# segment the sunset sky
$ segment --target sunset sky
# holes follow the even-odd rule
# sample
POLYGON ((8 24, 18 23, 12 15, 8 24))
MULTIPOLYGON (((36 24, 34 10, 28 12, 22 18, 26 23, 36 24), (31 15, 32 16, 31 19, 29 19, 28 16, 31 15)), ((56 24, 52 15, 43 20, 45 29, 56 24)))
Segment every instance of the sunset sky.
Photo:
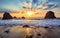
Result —
MULTIPOLYGON (((11 13, 12 16, 17 16, 18 17, 24 16, 27 17, 28 14, 27 14, 29 10, 31 11, 30 9, 32 8, 33 10, 36 11, 36 13, 32 11, 32 15, 31 16, 28 16, 28 17, 33 17, 34 16, 34 17, 44 17, 46 13, 46 11, 49 11, 50 10, 55 12, 55 14, 57 17, 60 17, 60 0, 0 0, 0 10, 1 12, 13 12, 13 11, 20 11, 18 12, 17 13, 15 12, 15 13, 11 13), (25 13, 20 12, 23 11, 23 10, 28 9, 28 11, 25 13), (38 11, 40 11, 39 13, 38 11), (41 11, 41 10, 43 10, 41 11), (30 8, 30 9, 29 8, 30 8), (35 10, 34 9, 35 9, 35 10), (37 10, 37 11, 36 10, 37 10), (33 13, 34 13, 34 14, 33 13)), ((2 15, 3 13, 0 13, 0 17, 2 17, 2 15)), ((30 13, 31 14, 31 12, 30 13)))

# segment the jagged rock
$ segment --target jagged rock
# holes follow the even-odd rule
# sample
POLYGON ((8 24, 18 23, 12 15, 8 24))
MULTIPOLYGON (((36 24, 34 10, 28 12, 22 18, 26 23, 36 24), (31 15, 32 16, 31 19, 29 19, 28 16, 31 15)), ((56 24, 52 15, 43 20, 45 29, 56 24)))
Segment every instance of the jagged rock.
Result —
POLYGON ((12 19, 12 16, 7 12, 6 11, 3 15, 3 19, 2 17, 3 20, 8 19, 12 19))
POLYGON ((46 14, 45 18, 52 18, 50 19, 56 18, 54 12, 50 11, 49 10, 46 14))

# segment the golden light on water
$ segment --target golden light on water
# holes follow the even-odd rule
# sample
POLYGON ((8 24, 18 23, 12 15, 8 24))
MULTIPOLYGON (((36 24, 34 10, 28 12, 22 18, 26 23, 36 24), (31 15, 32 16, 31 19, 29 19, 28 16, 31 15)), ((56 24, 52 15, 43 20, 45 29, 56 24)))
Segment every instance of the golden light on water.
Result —
POLYGON ((31 28, 26 28, 27 35, 31 35, 33 31, 33 29, 31 28))

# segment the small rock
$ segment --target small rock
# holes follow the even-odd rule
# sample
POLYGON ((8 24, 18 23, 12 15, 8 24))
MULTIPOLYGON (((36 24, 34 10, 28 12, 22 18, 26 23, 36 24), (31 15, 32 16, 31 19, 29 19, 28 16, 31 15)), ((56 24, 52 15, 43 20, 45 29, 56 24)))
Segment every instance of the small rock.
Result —
POLYGON ((23 17, 20 18, 25 19, 24 15, 23 17))
POLYGON ((28 36, 27 34, 26 38, 33 38, 33 35, 28 36))
POLYGON ((41 36, 40 32, 38 35, 37 33, 37 36, 41 36))
POLYGON ((29 27, 29 25, 24 25, 23 28, 25 27, 29 27))
POLYGON ((46 28, 50 28, 47 26, 43 27, 46 28))
POLYGON ((9 30, 6 30, 5 33, 9 33, 9 30))

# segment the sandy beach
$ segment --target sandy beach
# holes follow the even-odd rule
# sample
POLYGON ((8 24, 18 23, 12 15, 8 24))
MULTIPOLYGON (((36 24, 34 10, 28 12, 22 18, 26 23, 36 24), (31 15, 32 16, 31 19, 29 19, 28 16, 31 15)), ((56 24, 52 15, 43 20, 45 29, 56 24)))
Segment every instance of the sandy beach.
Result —
POLYGON ((9 26, 0 26, 0 38, 60 38, 60 27, 54 27, 48 28, 40 27, 38 28, 34 26, 27 27, 19 26, 11 26, 13 27, 9 26))

